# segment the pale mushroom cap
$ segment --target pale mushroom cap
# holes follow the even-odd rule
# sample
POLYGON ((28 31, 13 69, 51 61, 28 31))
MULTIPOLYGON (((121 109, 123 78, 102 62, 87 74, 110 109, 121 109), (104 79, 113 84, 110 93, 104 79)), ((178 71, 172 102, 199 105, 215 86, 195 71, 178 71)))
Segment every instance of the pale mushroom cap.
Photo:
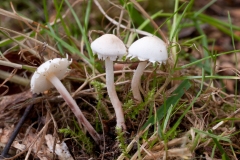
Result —
POLYGON ((147 60, 153 63, 157 62, 161 63, 165 63, 168 58, 167 47, 165 43, 159 38, 154 36, 146 36, 134 42, 129 48, 128 52, 129 52, 127 57, 131 57, 131 59, 137 57, 140 61, 144 61, 147 60))
POLYGON ((112 34, 106 34, 94 40, 91 44, 91 49, 92 49, 94 54, 98 54, 98 58, 104 60, 109 57, 111 60, 115 60, 119 57, 120 59, 126 52, 126 48, 123 42, 116 36, 112 34))
POLYGON ((45 62, 37 68, 37 69, 34 73, 31 79, 31 91, 38 94, 39 93, 47 90, 53 87, 52 83, 46 79, 47 76, 51 74, 53 74, 61 80, 62 79, 63 79, 66 73, 67 71, 68 73, 68 66, 73 62, 68 60, 68 57, 64 58, 56 58, 45 62))

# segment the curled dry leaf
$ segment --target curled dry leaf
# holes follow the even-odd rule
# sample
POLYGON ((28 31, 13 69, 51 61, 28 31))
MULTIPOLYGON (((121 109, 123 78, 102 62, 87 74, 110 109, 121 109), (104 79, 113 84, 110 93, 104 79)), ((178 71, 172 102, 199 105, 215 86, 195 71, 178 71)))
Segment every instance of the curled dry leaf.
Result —
MULTIPOLYGON (((61 142, 57 142, 55 148, 55 153, 59 156, 57 157, 61 160, 74 160, 69 151, 67 146, 65 142, 59 143, 61 142)), ((48 147, 48 150, 51 152, 53 152, 54 144, 55 146, 54 141, 54 137, 52 135, 48 134, 46 135, 45 136, 46 143, 48 147)))

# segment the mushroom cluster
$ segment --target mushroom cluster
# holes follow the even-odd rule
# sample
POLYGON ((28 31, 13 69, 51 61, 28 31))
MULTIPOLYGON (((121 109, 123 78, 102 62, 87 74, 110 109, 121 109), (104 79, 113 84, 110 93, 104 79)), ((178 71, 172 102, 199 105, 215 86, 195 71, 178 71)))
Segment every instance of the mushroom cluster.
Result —
MULTIPOLYGON (((119 38, 112 34, 105 34, 95 40, 91 43, 91 47, 93 51, 93 53, 98 54, 98 58, 105 60, 106 76, 106 81, 107 91, 115 111, 117 124, 116 126, 125 130, 126 128, 123 111, 122 109, 122 105, 118 97, 115 89, 114 80, 113 65, 113 61, 117 59, 122 57, 126 52, 126 48, 123 42, 119 38)), ((131 85, 132 90, 134 99, 139 103, 143 101, 139 89, 141 77, 143 73, 148 61, 153 62, 151 63, 159 62, 160 64, 165 63, 168 57, 167 49, 167 45, 159 38, 155 36, 146 36, 134 42, 129 48, 128 56, 126 57, 131 57, 131 59, 137 57, 141 61, 138 66, 134 73, 131 85)))
MULTIPOLYGON (((52 60, 47 61, 40 66, 37 70, 32 77, 31 82, 31 91, 38 94, 50 88, 55 87, 69 106, 76 117, 78 121, 78 123, 83 125, 97 143, 100 143, 100 137, 93 127, 91 125, 84 116, 74 100, 60 81, 65 75, 68 71, 68 67, 72 61, 69 61, 67 56, 67 58, 56 58, 52 60)), ((98 58, 105 60, 106 76, 106 81, 107 91, 115 112, 117 125, 115 126, 125 131, 126 129, 124 115, 121 103, 117 95, 114 82, 113 61, 124 56, 128 52, 123 42, 116 36, 112 34, 105 34, 94 40, 91 44, 91 48, 94 54, 98 54, 98 58)), ((127 57, 137 58, 141 61, 138 66, 134 73, 131 85, 133 96, 139 103, 143 101, 139 90, 141 77, 148 62, 148 61, 153 63, 157 62, 161 64, 165 63, 168 57, 167 48, 166 44, 159 38, 155 36, 146 36, 136 41, 129 47, 129 51, 127 57)))

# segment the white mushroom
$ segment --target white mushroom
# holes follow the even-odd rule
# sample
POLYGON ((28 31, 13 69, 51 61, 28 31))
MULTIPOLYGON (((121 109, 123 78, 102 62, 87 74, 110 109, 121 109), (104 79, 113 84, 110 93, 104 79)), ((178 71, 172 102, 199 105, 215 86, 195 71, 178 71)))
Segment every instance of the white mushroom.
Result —
POLYGON ((38 94, 39 93, 47 90, 50 88, 55 87, 61 95, 77 118, 79 125, 83 125, 90 134, 94 140, 98 143, 100 142, 100 137, 93 127, 92 126, 84 116, 80 109, 76 103, 76 102, 69 93, 61 82, 60 80, 64 78, 65 75, 68 71, 68 66, 73 62, 68 60, 68 56, 67 58, 56 58, 52 60, 49 60, 44 63, 40 66, 39 66, 32 77, 31 82, 31 91, 38 94))
POLYGON ((109 96, 115 111, 117 124, 117 127, 121 128, 124 130, 126 129, 123 111, 122 109, 122 105, 118 97, 115 89, 114 80, 113 65, 113 61, 117 59, 118 57, 121 58, 126 52, 126 48, 124 44, 119 38, 112 34, 106 34, 98 38, 91 43, 91 47, 94 53, 98 54, 98 58, 101 59, 105 60, 106 76, 106 83, 108 94, 109 96))
POLYGON ((167 47, 165 43, 159 38, 154 36, 146 36, 134 42, 129 48, 127 57, 131 57, 131 59, 136 57, 141 61, 138 66, 135 72, 134 73, 131 85, 132 90, 134 99, 135 99, 139 102, 142 102, 142 98, 140 93, 139 88, 141 77, 147 64, 147 61, 149 61, 153 63, 158 62, 161 64, 161 63, 165 63, 168 58, 167 47))

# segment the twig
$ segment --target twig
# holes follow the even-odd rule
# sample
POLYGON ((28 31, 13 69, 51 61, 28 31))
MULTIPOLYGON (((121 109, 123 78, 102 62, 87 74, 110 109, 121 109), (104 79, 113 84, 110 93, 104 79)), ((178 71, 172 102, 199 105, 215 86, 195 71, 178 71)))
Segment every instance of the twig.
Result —
POLYGON ((148 14, 141 6, 142 5, 138 5, 140 4, 135 0, 130 0, 140 11, 145 17, 149 19, 153 26, 159 33, 164 41, 168 46, 169 42, 165 35, 164 34, 158 26, 154 20, 153 22, 153 20, 148 14))
POLYGON ((213 127, 212 126, 212 130, 215 130, 223 124, 229 121, 227 120, 233 117, 240 112, 240 108, 238 109, 229 116, 226 118, 227 119, 220 122, 213 127))
MULTIPOLYGON (((39 45, 44 45, 44 42, 42 42, 36 39, 21 33, 7 28, 1 27, 0 26, 0 30, 6 31, 9 32, 16 34, 20 36, 22 36, 26 38, 35 42, 36 43, 41 44, 39 45)), ((49 45, 46 46, 46 47, 56 53, 59 53, 59 51, 49 45)), ((11 39, 16 39, 14 37, 11 39)), ((29 32, 28 34, 30 34, 29 32)))
POLYGON ((102 13, 109 21, 115 25, 128 30, 132 32, 137 33, 143 35, 149 36, 153 36, 153 35, 147 32, 136 29, 129 28, 124 25, 120 24, 115 20, 108 16, 99 3, 98 0, 94 0, 94 2, 99 9, 102 13))
MULTIPOLYGON (((128 154, 130 152, 133 147, 134 143, 136 143, 141 136, 149 129, 150 125, 148 125, 144 130, 139 132, 135 137, 128 145, 126 151, 128 154)), ((119 160, 123 160, 125 157, 124 153, 123 153, 116 159, 119 160)))

